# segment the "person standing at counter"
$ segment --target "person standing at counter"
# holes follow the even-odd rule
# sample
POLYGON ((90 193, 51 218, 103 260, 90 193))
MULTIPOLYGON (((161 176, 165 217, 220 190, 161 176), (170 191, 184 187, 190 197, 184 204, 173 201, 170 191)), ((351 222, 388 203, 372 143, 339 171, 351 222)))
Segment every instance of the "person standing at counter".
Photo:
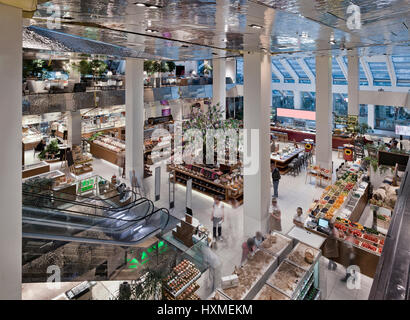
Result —
POLYGON ((216 240, 222 240, 222 234, 221 236, 222 230, 221 231, 222 225, 223 220, 224 222, 224 205, 223 205, 218 197, 215 197, 214 200, 213 208, 211 218, 212 223, 213 221, 213 238, 216 240), (218 230, 218 235, 217 232, 217 228, 218 230))
POLYGON ((281 211, 279 207, 278 208, 277 200, 276 198, 272 198, 272 205, 270 210, 269 225, 269 232, 271 233, 274 231, 282 231, 281 224, 281 211))
POLYGON ((325 257, 329 259, 328 269, 331 270, 335 271, 337 268, 337 264, 332 260, 339 257, 339 254, 337 230, 334 226, 330 221, 329 225, 330 231, 328 238, 326 240, 324 247, 323 253, 325 257))
POLYGON ((281 176, 279 170, 276 166, 275 162, 273 162, 272 165, 272 179, 274 191, 274 197, 277 198, 278 198, 278 191, 279 181, 281 178, 281 176))
POLYGON ((248 238, 248 240, 242 244, 242 251, 241 266, 247 259, 249 254, 253 254, 256 250, 256 246, 255 243, 254 238, 248 238))
POLYGON ((293 219, 293 223, 297 226, 303 228, 304 226, 304 220, 302 216, 303 212, 303 209, 300 207, 297 208, 297 213, 295 215, 293 219))

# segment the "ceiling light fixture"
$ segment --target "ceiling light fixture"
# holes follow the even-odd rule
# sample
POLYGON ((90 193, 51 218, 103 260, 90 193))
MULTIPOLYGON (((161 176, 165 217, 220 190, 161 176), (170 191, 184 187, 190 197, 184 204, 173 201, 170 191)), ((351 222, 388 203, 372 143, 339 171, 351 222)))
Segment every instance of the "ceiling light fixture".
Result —
POLYGON ((153 29, 148 29, 150 28, 146 29, 146 31, 152 33, 156 33, 160 31, 153 29))
POLYGON ((146 4, 142 3, 133 3, 137 6, 142 7, 146 7, 146 4))
POLYGON ((336 44, 336 40, 332 39, 328 42, 331 44, 336 44))
POLYGON ((154 5, 150 5, 152 6, 148 6, 148 8, 152 9, 156 9, 160 8, 154 5))
POLYGON ((256 29, 262 29, 263 27, 259 25, 254 24, 252 24, 250 25, 249 26, 256 29))
POLYGON ((188 48, 190 46, 186 45, 183 45, 180 47, 184 48, 188 48))

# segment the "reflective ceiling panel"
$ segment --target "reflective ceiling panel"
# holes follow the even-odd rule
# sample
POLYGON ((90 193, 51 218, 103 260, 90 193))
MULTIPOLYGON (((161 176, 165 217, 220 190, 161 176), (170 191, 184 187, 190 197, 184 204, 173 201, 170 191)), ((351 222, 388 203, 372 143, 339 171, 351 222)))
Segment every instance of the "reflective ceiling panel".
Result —
POLYGON ((32 19, 26 20, 26 25, 34 25, 48 29, 58 26, 53 31, 71 34, 100 42, 104 42, 133 50, 138 57, 145 58, 180 60, 197 60, 241 55, 244 51, 265 51, 290 57, 335 54, 346 54, 346 49, 359 48, 359 55, 402 54, 409 54, 409 0, 370 0, 356 1, 360 8, 361 16, 361 29, 351 31, 346 24, 348 17, 346 11, 351 2, 343 0, 278 0, 274 1, 260 0, 137 0, 54 0, 40 3, 32 19), (46 20, 52 15, 62 16, 60 26, 52 23, 59 21, 46 20), (137 6, 139 2, 148 6, 137 6))

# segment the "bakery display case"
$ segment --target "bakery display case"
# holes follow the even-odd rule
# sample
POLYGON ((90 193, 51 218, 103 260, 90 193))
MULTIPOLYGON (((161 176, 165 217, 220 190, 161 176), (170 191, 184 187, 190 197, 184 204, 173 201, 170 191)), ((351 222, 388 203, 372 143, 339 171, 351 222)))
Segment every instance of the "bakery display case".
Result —
POLYGON ((271 234, 267 235, 266 239, 263 241, 260 247, 261 250, 265 251, 270 254, 277 257, 280 263, 286 255, 291 251, 292 247, 292 239, 289 238, 279 233, 275 232, 271 234))
POLYGON ((233 300, 249 300, 253 298, 261 288, 269 276, 276 267, 278 262, 277 257, 274 256, 259 249, 255 254, 244 263, 242 267, 236 267, 234 272, 238 277, 239 282, 237 286, 225 289, 220 289, 221 293, 233 300))
POLYGON ((163 281, 163 297, 167 300, 199 300, 199 297, 195 293, 200 287, 196 281, 201 277, 201 273, 194 263, 186 259, 185 259, 173 268, 171 272, 163 281))

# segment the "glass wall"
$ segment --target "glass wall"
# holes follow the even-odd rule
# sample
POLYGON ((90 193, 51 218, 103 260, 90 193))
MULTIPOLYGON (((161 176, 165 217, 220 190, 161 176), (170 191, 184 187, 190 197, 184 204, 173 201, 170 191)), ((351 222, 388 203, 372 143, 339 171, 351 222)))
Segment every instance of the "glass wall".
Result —
POLYGON ((243 84, 243 58, 237 58, 236 63, 236 83, 239 84, 243 84))
POLYGON ((376 105, 375 108, 375 129, 385 130, 390 131, 395 131, 395 125, 398 124, 405 125, 409 125, 410 121, 410 109, 401 107, 397 107, 376 105))
POLYGON ((359 124, 368 124, 368 111, 367 104, 360 104, 359 109, 359 124))

